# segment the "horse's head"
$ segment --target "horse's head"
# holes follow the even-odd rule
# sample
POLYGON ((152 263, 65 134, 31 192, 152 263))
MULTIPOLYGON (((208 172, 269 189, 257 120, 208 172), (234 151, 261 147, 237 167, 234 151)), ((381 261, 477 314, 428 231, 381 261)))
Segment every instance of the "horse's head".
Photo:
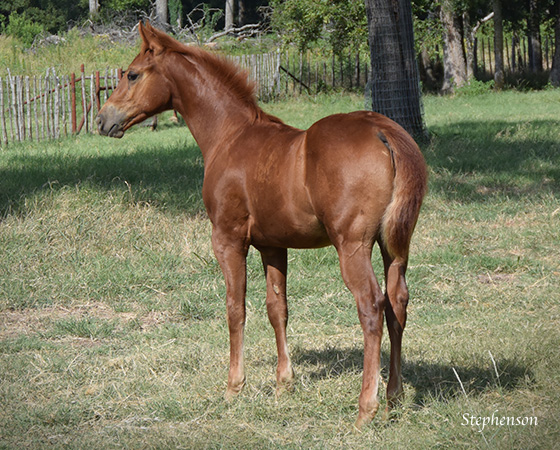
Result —
POLYGON ((143 25, 140 21, 139 28, 139 33, 142 39, 142 46, 140 52, 130 65, 113 93, 99 112, 96 121, 100 135, 121 138, 127 129, 151 116, 172 108, 171 103, 171 85, 164 72, 165 68, 162 59, 172 39, 149 24, 143 25))

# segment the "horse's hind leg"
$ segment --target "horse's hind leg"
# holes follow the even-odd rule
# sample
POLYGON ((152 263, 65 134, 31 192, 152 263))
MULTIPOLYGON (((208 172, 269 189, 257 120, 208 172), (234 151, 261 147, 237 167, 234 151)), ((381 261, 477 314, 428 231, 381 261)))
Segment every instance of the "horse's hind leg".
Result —
POLYGON ((401 370, 401 356, 402 338, 407 316, 406 310, 409 298, 408 290, 405 278, 406 266, 406 260, 399 257, 392 259, 380 241, 380 246, 385 268, 386 290, 386 296, 388 300, 385 311, 386 320, 391 343, 389 380, 387 386, 387 393, 388 409, 394 407, 402 398, 403 392, 401 370))
POLYGON ((380 348, 383 326, 383 313, 385 298, 375 276, 371 263, 371 248, 358 241, 350 242, 346 241, 341 245, 337 245, 340 262, 342 276, 347 286, 354 296, 357 305, 358 313, 364 336, 364 362, 362 388, 359 400, 359 413, 355 427, 360 428, 371 421, 377 412, 379 406, 378 395, 378 388, 380 368, 380 348))
POLYGON ((266 278, 267 288, 266 304, 269 320, 274 329, 276 339, 278 359, 277 372, 277 385, 276 396, 291 388, 293 381, 293 372, 288 352, 286 330, 288 314, 286 291, 287 257, 287 250, 275 248, 260 249, 266 278))

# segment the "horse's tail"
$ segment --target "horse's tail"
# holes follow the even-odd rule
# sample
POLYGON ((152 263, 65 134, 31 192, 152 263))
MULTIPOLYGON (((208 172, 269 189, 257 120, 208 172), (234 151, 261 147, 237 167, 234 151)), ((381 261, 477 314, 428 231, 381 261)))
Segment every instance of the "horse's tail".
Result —
POLYGON ((387 147, 391 154, 395 174, 394 178, 392 199, 387 208, 382 220, 381 238, 386 249, 392 258, 402 258, 407 263, 410 242, 419 214, 423 199, 427 189, 427 170, 424 158, 417 144, 407 132, 399 125, 392 121, 388 120, 378 136, 387 147))

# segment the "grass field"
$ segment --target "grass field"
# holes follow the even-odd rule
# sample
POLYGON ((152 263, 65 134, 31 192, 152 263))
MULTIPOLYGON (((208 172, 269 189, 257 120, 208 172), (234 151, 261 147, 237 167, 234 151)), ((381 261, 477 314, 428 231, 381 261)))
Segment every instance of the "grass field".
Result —
MULTIPOLYGON (((89 135, 49 143, 12 145, 0 152, 0 448, 154 448, 388 448, 560 448, 560 304, 560 90, 526 93, 505 93, 449 98, 425 98, 426 120, 434 139, 422 147, 430 169, 430 188, 413 241, 408 278, 411 294, 404 348, 405 401, 389 422, 379 417, 360 434, 353 431, 362 371, 362 336, 353 300, 340 279, 335 249, 291 251, 288 287, 290 311, 289 340, 297 381, 294 392, 274 401, 275 357, 274 334, 266 316, 265 288, 259 255, 250 252, 246 352, 247 388, 231 405, 223 402, 229 358, 222 275, 210 249, 210 227, 201 200, 202 158, 186 128, 165 123, 157 133, 139 128, 118 141, 89 135), (482 424, 494 414, 496 423, 482 424), (519 419, 508 425, 504 417, 519 419)), ((302 128, 330 113, 363 108, 360 97, 329 96, 266 105, 266 110, 302 128)), ((387 380, 388 334, 384 335, 382 377, 387 380)), ((380 259, 375 253, 373 266, 382 274, 380 259)))
POLYGON ((12 75, 43 75, 47 69, 53 68, 58 75, 69 75, 73 72, 79 73, 81 63, 85 65, 86 72, 91 72, 95 70, 100 70, 104 71, 107 67, 114 68, 120 67, 124 61, 131 61, 138 52, 138 44, 133 45, 119 44, 112 41, 109 36, 100 35, 96 36, 81 36, 75 29, 61 36, 65 39, 56 45, 46 45, 33 50, 26 49, 22 43, 10 36, 0 35, 0 76, 4 77, 8 74, 6 68, 10 69, 12 75))

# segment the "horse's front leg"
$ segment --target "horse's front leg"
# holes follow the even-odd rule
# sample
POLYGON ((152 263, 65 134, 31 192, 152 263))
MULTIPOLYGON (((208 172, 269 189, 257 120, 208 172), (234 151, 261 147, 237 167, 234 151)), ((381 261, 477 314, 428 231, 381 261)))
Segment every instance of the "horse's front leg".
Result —
POLYGON ((286 330, 288 319, 288 313, 286 291, 287 259, 287 250, 282 248, 268 248, 264 249, 260 248, 261 255, 265 272, 267 287, 266 301, 268 316, 275 333, 277 348, 278 361, 276 377, 277 381, 276 397, 278 398, 284 391, 289 390, 292 386, 294 376, 292 367, 288 352, 286 330))
POLYGON ((212 243, 214 252, 224 275, 226 286, 226 302, 227 316, 230 338, 230 365, 228 377, 228 384, 225 396, 226 400, 230 400, 241 392, 245 384, 244 363, 243 349, 245 320, 246 316, 245 306, 246 284, 246 258, 248 250, 248 246, 241 242, 236 241, 214 229, 212 236, 212 243))

